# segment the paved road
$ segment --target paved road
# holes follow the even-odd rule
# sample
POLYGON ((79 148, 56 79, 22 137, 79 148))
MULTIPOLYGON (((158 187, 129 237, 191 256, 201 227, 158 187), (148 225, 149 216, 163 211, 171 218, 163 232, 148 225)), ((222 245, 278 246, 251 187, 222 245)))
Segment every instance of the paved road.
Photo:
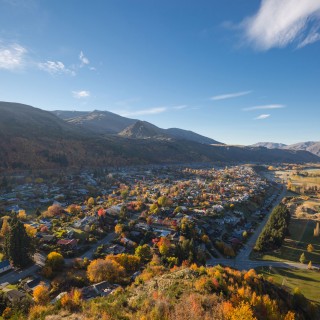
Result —
MULTIPOLYGON (((281 201, 285 195, 286 191, 285 188, 277 198, 269 212, 249 239, 244 247, 238 254, 234 259, 228 259, 214 258, 207 260, 207 265, 215 265, 220 264, 225 265, 241 270, 247 270, 252 268, 261 267, 275 267, 290 268, 307 269, 308 265, 304 264, 287 261, 280 262, 270 261, 258 261, 250 260, 249 256, 255 244, 257 239, 266 223, 267 222, 272 211, 281 201)), ((318 268, 320 266, 313 266, 318 268)))
MULTIPOLYGON (((0 276, 0 284, 5 282, 12 283, 16 283, 21 279, 23 279, 29 276, 35 275, 40 269, 40 267, 36 265, 33 265, 28 268, 20 271, 16 271, 12 270, 12 271, 4 275, 0 276)), ((83 254, 79 257, 83 258, 87 257, 88 259, 92 259, 93 254, 97 248, 99 246, 102 244, 106 244, 110 242, 115 238, 116 234, 114 233, 110 233, 104 238, 96 243, 96 244, 83 254)), ((65 259, 66 265, 71 264, 73 263, 73 259, 65 259)))
POLYGON ((248 240, 243 249, 238 253, 237 258, 239 260, 248 260, 251 252, 260 234, 268 220, 274 208, 281 202, 284 197, 286 193, 286 189, 284 188, 281 193, 276 199, 272 207, 269 212, 264 218, 260 224, 256 229, 255 231, 248 240))
POLYGON ((28 268, 20 271, 12 271, 4 275, 0 276, 0 284, 3 283, 7 282, 10 283, 16 283, 21 279, 23 279, 29 276, 33 275, 38 271, 40 270, 40 267, 36 265, 33 265, 28 268))
POLYGON ((96 244, 83 254, 79 257, 83 259, 84 258, 92 259, 93 255, 93 254, 100 245, 104 245, 109 243, 115 239, 116 235, 115 233, 109 233, 106 237, 97 242, 96 244))

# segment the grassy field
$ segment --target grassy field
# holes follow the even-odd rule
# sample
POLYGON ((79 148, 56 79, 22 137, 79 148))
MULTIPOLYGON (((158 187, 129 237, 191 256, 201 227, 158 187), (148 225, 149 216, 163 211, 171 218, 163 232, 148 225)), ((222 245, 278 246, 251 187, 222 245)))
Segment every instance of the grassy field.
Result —
POLYGON ((313 237, 313 231, 316 225, 315 221, 303 219, 292 219, 289 226, 290 237, 286 238, 283 244, 280 249, 260 255, 258 255, 254 258, 258 259, 276 261, 288 260, 298 262, 301 255, 303 252, 305 254, 307 262, 312 261, 313 264, 320 264, 320 237, 313 237), (311 243, 314 247, 314 252, 307 252, 307 246, 311 243))
POLYGON ((271 271, 267 268, 257 268, 257 273, 262 274, 267 278, 271 276, 274 282, 280 285, 282 285, 290 291, 292 292, 294 288, 298 287, 307 299, 320 303, 319 287, 320 285, 320 272, 316 271, 306 270, 289 269, 281 268, 272 268, 271 271))

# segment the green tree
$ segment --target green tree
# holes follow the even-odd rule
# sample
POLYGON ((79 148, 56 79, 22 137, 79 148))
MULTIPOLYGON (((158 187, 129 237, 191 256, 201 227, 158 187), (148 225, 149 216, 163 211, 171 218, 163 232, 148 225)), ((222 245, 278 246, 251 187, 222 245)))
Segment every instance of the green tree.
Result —
POLYGON ((35 214, 38 218, 39 217, 41 216, 41 212, 39 208, 37 208, 35 212, 35 214))
POLYGON ((19 221, 16 215, 14 215, 9 223, 10 229, 5 238, 5 252, 7 256, 14 266, 19 267, 24 267, 29 264, 31 260, 30 256, 33 251, 32 249, 31 239, 28 235, 25 228, 23 223, 19 221))
POLYGON ((136 248, 135 251, 135 255, 139 257, 143 263, 145 263, 151 261, 153 255, 150 247, 148 244, 144 244, 144 245, 141 246, 141 245, 136 248))
POLYGON ((304 264, 306 262, 306 258, 304 253, 302 253, 299 260, 300 262, 300 263, 304 264))

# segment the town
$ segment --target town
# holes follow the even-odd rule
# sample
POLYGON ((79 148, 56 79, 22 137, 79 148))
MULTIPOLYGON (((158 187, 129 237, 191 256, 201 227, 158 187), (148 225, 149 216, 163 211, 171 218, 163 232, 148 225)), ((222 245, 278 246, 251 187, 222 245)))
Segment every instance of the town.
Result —
POLYGON ((91 172, 87 170, 70 174, 32 173, 18 176, 4 177, 1 182, 1 224, 2 261, 0 265, 0 282, 4 300, 12 307, 29 299, 42 299, 39 294, 49 300, 49 295, 43 294, 50 291, 50 298, 53 303, 64 297, 70 288, 75 287, 81 291, 82 298, 87 299, 110 294, 121 285, 126 285, 135 280, 150 260, 158 259, 163 265, 170 267, 195 263, 205 265, 208 259, 234 257, 270 209, 275 198, 280 192, 280 185, 262 176, 254 166, 245 165, 211 168, 213 167, 187 166, 156 166, 107 170, 101 169, 91 172), (9 229, 15 219, 23 224, 30 242, 33 261, 17 261, 16 265, 8 260, 8 249, 6 245, 9 229), (112 267, 118 270, 109 275, 98 270, 105 270, 104 261, 113 262, 112 267))

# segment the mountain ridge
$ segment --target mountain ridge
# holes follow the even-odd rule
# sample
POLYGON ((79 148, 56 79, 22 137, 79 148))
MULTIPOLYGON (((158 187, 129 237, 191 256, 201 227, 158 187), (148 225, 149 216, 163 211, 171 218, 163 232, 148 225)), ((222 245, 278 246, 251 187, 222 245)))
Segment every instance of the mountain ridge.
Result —
POLYGON ((304 151, 258 148, 253 147, 204 144, 192 141, 175 139, 130 139, 116 135, 100 135, 88 130, 70 124, 50 112, 22 104, 0 102, 0 171, 16 170, 51 169, 93 167, 121 166, 153 164, 168 164, 200 162, 213 163, 278 163, 282 162, 293 163, 320 162, 320 158, 308 152, 304 151))
POLYGON ((102 135, 107 134, 114 134, 129 138, 142 139, 150 139, 150 138, 163 140, 164 139, 179 139, 197 142, 207 144, 224 144, 222 143, 189 130, 174 128, 164 129, 160 128, 149 122, 124 117, 109 111, 101 111, 97 110, 84 112, 55 110, 53 113, 69 123, 102 135))
POLYGON ((301 142, 289 145, 285 145, 280 143, 264 142, 260 142, 250 146, 257 147, 265 147, 271 149, 277 148, 281 149, 290 150, 294 150, 299 151, 297 150, 307 151, 314 154, 318 156, 320 156, 320 141, 307 141, 305 142, 301 142))

